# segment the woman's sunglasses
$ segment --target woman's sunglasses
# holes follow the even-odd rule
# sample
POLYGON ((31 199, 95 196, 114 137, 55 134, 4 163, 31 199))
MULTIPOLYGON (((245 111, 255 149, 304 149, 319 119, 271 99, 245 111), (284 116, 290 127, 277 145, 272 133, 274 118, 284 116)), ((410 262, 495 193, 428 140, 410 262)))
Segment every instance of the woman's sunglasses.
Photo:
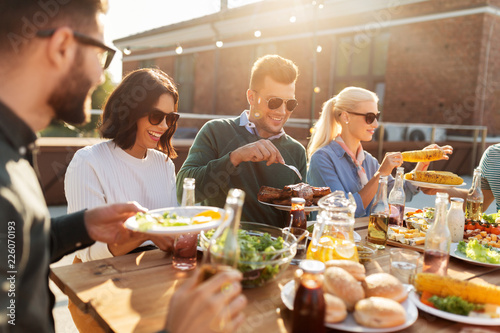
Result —
POLYGON ((364 116, 367 124, 372 124, 375 120, 375 118, 378 122, 380 115, 380 113, 374 114, 376 113, 361 113, 346 111, 347 113, 362 116, 364 116))
POLYGON ((171 127, 175 125, 180 116, 177 112, 165 113, 161 111, 157 110, 152 110, 148 115, 149 122, 153 125, 157 125, 161 123, 165 119, 166 119, 166 123, 168 127, 171 127))

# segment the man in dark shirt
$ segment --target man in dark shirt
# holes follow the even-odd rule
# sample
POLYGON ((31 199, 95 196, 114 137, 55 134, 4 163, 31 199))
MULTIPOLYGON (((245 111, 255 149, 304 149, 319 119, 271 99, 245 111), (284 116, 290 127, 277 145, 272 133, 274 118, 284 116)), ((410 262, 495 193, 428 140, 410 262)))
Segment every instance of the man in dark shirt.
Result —
MULTIPOLYGON (((49 264, 67 254, 91 244, 96 240, 108 243, 120 243, 133 240, 134 235, 123 226, 123 221, 141 209, 133 203, 110 205, 80 212, 54 219, 50 219, 33 164, 33 153, 37 131, 46 127, 54 117, 74 124, 83 122, 89 115, 85 107, 91 91, 103 78, 103 71, 109 64, 115 51, 103 43, 102 17, 106 10, 106 0, 1 0, 0 5, 0 293, 0 332, 54 332, 54 326, 51 312, 54 299, 48 288, 49 264)), ((220 293, 222 284, 231 283, 235 284, 242 278, 236 271, 218 275, 201 286, 189 280, 173 298, 176 302, 166 326, 173 332, 200 331, 194 324, 204 324, 215 315, 206 309, 208 304, 231 307, 234 327, 243 319, 238 313, 246 303, 237 286, 217 299, 212 296, 220 293), (195 294, 201 310, 190 315, 195 294), (195 316, 198 321, 191 320, 195 316)))

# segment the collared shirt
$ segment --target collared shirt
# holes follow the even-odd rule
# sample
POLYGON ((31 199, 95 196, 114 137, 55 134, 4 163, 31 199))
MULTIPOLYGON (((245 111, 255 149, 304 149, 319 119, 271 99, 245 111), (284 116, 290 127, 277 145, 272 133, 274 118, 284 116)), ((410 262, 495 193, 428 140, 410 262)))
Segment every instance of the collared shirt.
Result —
POLYGON ((500 144, 496 144, 489 147, 485 151, 482 156, 480 163, 481 173, 482 171, 481 180, 481 188, 484 189, 491 190, 493 195, 496 202, 496 209, 500 211, 500 168, 499 164, 500 160, 500 144))
POLYGON ((48 287, 49 264, 74 250, 93 243, 85 228, 83 211, 51 220, 36 173, 30 162, 36 136, 29 126, 5 105, 0 101, 0 175, 0 245, 0 279, 2 287, 0 291, 0 332, 54 332, 52 313, 53 297, 48 287), (11 287, 4 281, 14 281, 11 287))
MULTIPOLYGON (((361 182, 357 172, 357 168, 350 157, 340 145, 333 140, 327 145, 319 149, 312 155, 307 175, 307 180, 310 185, 315 186, 326 186, 330 187, 331 191, 340 190, 346 193, 351 192, 354 196, 357 207, 354 217, 361 217, 369 215, 373 199, 365 209, 363 205, 362 199, 358 192, 364 187, 361 182)), ((365 151, 365 158, 362 165, 366 172, 368 179, 372 179, 380 165, 377 160, 372 155, 365 151)), ((411 200, 414 194, 418 193, 419 189, 406 181, 404 187, 407 201, 411 200)), ((394 185, 394 179, 390 174, 388 180, 388 193, 394 185)))
MULTIPOLYGON (((240 126, 244 126, 249 132, 253 134, 258 135, 255 124, 249 120, 250 111, 249 110, 245 110, 241 113, 240 118, 240 126)), ((286 134, 283 128, 282 127, 281 132, 266 139, 270 140, 277 139, 286 134)))

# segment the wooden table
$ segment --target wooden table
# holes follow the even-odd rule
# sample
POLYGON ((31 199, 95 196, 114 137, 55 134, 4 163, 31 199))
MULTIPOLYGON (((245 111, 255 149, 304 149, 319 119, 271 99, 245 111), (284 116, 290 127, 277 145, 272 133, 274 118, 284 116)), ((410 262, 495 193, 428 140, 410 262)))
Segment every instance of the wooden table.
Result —
MULTIPOLYGON (((159 250, 145 252, 55 268, 51 272, 50 277, 69 298, 82 309, 92 315, 105 330, 119 332, 154 332, 160 330, 164 324, 171 296, 178 284, 190 274, 175 271, 171 264, 171 256, 159 250)), ((283 304, 280 297, 281 288, 291 279, 297 266, 290 265, 279 280, 260 288, 243 290, 249 302, 245 312, 247 319, 238 332, 290 332, 291 313, 283 304)), ((460 279, 483 281, 500 285, 500 269, 473 265, 451 257, 448 271, 449 275, 460 279)), ((420 311, 417 323, 403 331, 408 332, 457 332, 466 327, 468 333, 481 327, 455 323, 420 311)), ((379 272, 389 272, 389 250, 378 250, 375 257, 364 263, 368 274, 379 272)), ((356 221, 355 230, 365 239, 367 231, 367 218, 361 218, 356 221)), ((497 332, 500 328, 492 327, 482 327, 487 332, 497 332)))

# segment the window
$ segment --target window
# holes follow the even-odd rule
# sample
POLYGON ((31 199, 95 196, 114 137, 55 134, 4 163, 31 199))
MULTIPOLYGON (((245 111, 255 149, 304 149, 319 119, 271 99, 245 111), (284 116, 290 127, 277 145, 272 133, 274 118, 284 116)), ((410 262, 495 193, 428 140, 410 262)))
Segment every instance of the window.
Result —
POLYGON ((178 86, 177 86, 179 94, 179 112, 193 113, 194 90, 195 68, 195 54, 178 55, 175 62, 175 80, 178 86))
POLYGON ((387 55, 390 33, 382 33, 370 38, 365 34, 359 34, 341 37, 335 39, 334 71, 331 86, 333 89, 332 95, 337 94, 339 91, 348 86, 356 86, 371 90, 377 93, 380 99, 380 108, 383 104, 383 100, 385 84, 384 84, 387 59, 387 55))

